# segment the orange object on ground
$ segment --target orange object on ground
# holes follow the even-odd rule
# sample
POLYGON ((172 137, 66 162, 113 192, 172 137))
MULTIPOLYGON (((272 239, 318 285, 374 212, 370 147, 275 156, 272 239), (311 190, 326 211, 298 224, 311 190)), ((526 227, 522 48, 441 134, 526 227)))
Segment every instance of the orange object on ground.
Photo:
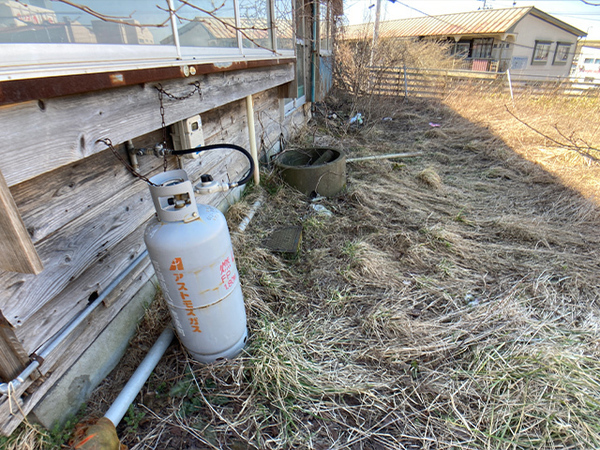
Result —
POLYGON ((75 432, 73 443, 70 448, 78 450, 127 450, 127 447, 120 443, 114 424, 109 419, 102 417, 93 424, 82 427, 75 432))

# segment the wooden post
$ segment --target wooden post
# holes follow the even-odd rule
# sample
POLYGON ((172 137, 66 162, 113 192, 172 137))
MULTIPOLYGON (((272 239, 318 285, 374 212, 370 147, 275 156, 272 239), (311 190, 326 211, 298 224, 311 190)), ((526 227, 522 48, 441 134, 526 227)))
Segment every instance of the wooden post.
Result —
POLYGON ((29 362, 29 357, 23 349, 18 339, 15 335, 10 325, 4 323, 0 313, 0 361, 3 361, 0 365, 0 381, 7 382, 17 377, 29 362))
POLYGON ((405 94, 405 98, 409 97, 408 96, 407 76, 407 69, 406 64, 403 65, 404 73, 404 78, 405 94))
POLYGON ((369 66, 373 66, 374 60, 375 47, 376 47, 378 39, 380 19, 381 0, 377 0, 376 7, 376 12, 373 32, 372 41, 372 45, 369 66))
POLYGON ((36 251, 7 184, 1 172, 0 174, 0 269, 15 272, 39 274, 43 269, 43 265, 36 251))

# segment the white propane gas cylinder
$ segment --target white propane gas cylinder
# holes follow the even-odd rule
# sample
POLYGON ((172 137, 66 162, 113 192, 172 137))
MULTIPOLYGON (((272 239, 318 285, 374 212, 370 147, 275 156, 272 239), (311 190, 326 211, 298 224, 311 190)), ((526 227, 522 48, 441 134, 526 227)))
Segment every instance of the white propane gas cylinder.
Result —
POLYGON ((152 177, 150 188, 157 214, 147 226, 144 239, 165 299, 169 307, 175 328, 184 346, 198 362, 211 363, 218 359, 235 357, 242 349, 247 339, 246 315, 240 283, 226 221, 222 213, 212 206, 196 204, 192 185, 184 170, 172 170, 152 177))

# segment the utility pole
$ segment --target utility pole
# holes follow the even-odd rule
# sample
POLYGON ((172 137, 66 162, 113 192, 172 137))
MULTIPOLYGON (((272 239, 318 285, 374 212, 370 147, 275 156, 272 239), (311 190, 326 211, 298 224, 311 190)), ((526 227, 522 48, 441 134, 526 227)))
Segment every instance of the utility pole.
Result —
POLYGON ((380 19, 380 15, 381 5, 382 0, 377 0, 376 6, 376 10, 374 26, 373 30, 372 45, 370 59, 369 66, 373 66, 374 58, 375 49, 378 39, 380 19))

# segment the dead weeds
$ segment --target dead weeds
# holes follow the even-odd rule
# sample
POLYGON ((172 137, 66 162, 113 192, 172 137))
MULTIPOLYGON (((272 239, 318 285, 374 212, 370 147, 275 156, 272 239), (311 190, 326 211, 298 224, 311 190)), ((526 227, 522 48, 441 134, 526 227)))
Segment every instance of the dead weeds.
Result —
MULTIPOLYGON (((306 145, 329 133, 352 156, 421 149, 423 156, 398 161, 382 160, 349 163, 347 189, 337 197, 317 200, 333 214, 318 214, 305 197, 279 182, 276 173, 264 173, 262 186, 251 190, 228 214, 232 231, 259 195, 268 199, 243 234, 232 232, 247 307, 250 341, 238 359, 203 367, 188 359, 177 344, 171 347, 151 377, 119 431, 124 443, 133 449, 153 448, 316 449, 596 448, 600 446, 600 326, 598 274, 600 257, 599 210, 594 204, 524 157, 530 154, 517 145, 524 133, 513 132, 508 138, 497 132, 508 124, 472 122, 439 103, 387 101, 382 110, 395 112, 392 121, 371 116, 362 129, 349 129, 340 121, 319 118, 295 145, 306 145), (302 224, 302 249, 295 258, 268 252, 262 243, 277 227, 302 224), (428 170, 437 175, 434 188, 421 175, 428 170), (441 132, 428 133, 432 116, 441 126, 441 132)), ((106 409, 104 404, 114 375, 95 396, 95 411, 106 409)))
POLYGON ((505 156, 512 158, 519 157, 541 166, 546 172, 559 178, 561 183, 579 192, 596 203, 600 204, 600 146, 600 96, 583 96, 574 98, 546 96, 530 97, 525 94, 512 100, 506 95, 479 96, 476 101, 472 101, 473 97, 467 92, 462 91, 448 96, 445 100, 446 104, 472 122, 489 129, 495 135, 501 137, 514 153, 505 156))

